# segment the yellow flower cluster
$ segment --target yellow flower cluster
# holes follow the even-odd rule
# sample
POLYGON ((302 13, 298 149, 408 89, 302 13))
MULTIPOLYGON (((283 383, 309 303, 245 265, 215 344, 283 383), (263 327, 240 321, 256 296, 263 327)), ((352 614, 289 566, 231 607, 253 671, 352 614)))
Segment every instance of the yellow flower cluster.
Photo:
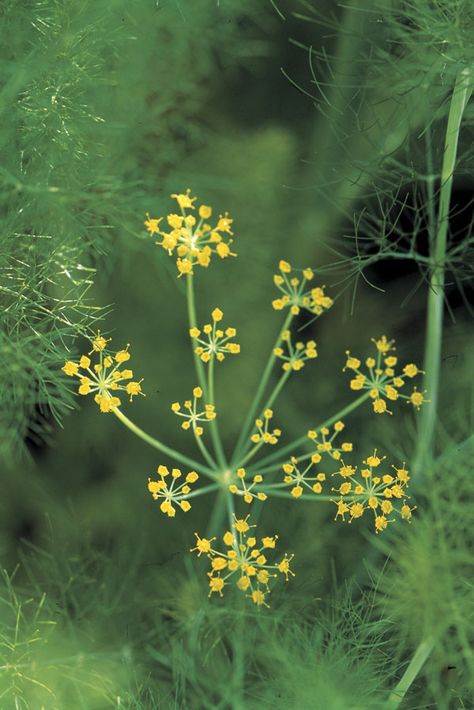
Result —
POLYGON ((178 483, 183 475, 180 469, 174 468, 170 471, 165 465, 159 465, 157 471, 160 480, 154 480, 148 479, 148 489, 154 500, 163 499, 160 505, 161 511, 170 517, 174 517, 176 510, 173 503, 178 506, 185 512, 191 510, 191 505, 186 498, 191 490, 190 485, 196 482, 199 478, 198 474, 194 471, 189 472, 185 477, 184 482, 178 483))
POLYGON ((275 310, 282 310, 289 306, 293 315, 298 315, 303 308, 311 313, 319 315, 330 308, 333 304, 333 300, 325 294, 324 287, 314 287, 306 289, 308 282, 312 281, 314 277, 313 271, 310 268, 302 269, 302 277, 292 275, 292 266, 287 262, 282 259, 279 263, 279 269, 280 273, 274 276, 274 283, 283 295, 272 301, 272 305, 275 310))
POLYGON ((336 502, 337 508, 336 519, 340 516, 344 522, 347 513, 349 522, 364 515, 366 510, 372 510, 374 516, 375 532, 380 532, 386 529, 389 523, 394 522, 395 518, 387 516, 397 514, 402 520, 410 521, 413 509, 407 503, 406 488, 410 479, 409 473, 404 467, 398 468, 392 466, 394 474, 382 472, 379 468, 385 457, 378 457, 376 449, 373 454, 363 461, 363 467, 358 472, 357 468, 343 463, 339 471, 333 474, 343 479, 339 486, 332 489, 341 496, 336 502))
POLYGON ((214 254, 223 259, 229 256, 236 256, 231 252, 232 234, 231 228, 233 221, 227 212, 219 217, 215 226, 211 226, 208 221, 212 215, 212 208, 202 204, 197 211, 197 216, 192 212, 196 210, 194 203, 198 198, 191 196, 191 192, 188 188, 185 193, 170 195, 177 201, 181 214, 169 214, 166 219, 169 228, 167 232, 159 228, 163 218, 151 218, 148 213, 144 224, 151 236, 157 235, 161 238, 156 243, 168 252, 171 257, 176 253, 177 261, 178 275, 192 274, 195 266, 208 267, 214 254))
POLYGON ((414 388, 410 395, 404 395, 400 391, 407 381, 422 372, 414 363, 405 364, 402 371, 398 373, 395 369, 398 363, 398 358, 390 353, 394 351, 394 340, 388 340, 384 335, 378 339, 371 338, 376 348, 376 357, 368 357, 365 362, 366 372, 361 371, 361 360, 351 355, 349 351, 346 352, 347 359, 343 371, 350 370, 356 374, 350 382, 351 390, 368 390, 372 401, 374 413, 392 413, 387 407, 387 400, 394 401, 400 398, 405 400, 417 409, 427 401, 424 397, 425 392, 421 392, 414 388))
POLYGON ((285 330, 281 336, 282 344, 286 344, 286 355, 284 347, 279 346, 275 347, 272 353, 283 361, 282 369, 286 371, 292 370, 297 371, 301 370, 304 366, 307 360, 316 358, 318 356, 316 342, 312 340, 305 342, 296 342, 294 346, 291 339, 291 334, 289 330, 285 330))
POLYGON ((322 483, 326 481, 326 473, 319 472, 312 476, 309 475, 314 465, 321 461, 321 455, 318 453, 312 456, 305 468, 301 469, 298 464, 298 458, 293 456, 289 462, 283 465, 283 470, 285 474, 284 478, 284 482, 292 486, 291 491, 291 495, 295 498, 301 497, 305 487, 314 493, 319 494, 323 492, 322 483))
POLYGON ((207 340, 201 337, 201 330, 196 327, 192 327, 189 331, 190 336, 199 344, 195 347, 195 352, 203 362, 207 363, 214 357, 219 361, 223 361, 226 354, 236 354, 240 353, 240 344, 231 341, 231 338, 235 337, 237 330, 229 326, 225 331, 217 327, 217 323, 221 321, 223 317, 223 313, 219 308, 215 308, 211 315, 213 323, 204 325, 202 329, 202 333, 207 336, 207 340))
POLYGON ((216 418, 215 406, 211 404, 205 404, 203 410, 198 411, 198 401, 202 398, 203 394, 202 388, 198 386, 193 389, 193 400, 186 400, 183 406, 178 402, 171 404, 171 410, 176 414, 184 418, 181 427, 186 430, 192 428, 197 437, 203 435, 203 427, 197 425, 199 423, 211 421, 216 418), (182 411, 183 407, 185 411, 182 411))
POLYGON ((270 431, 269 428, 269 423, 273 416, 273 410, 266 408, 263 413, 263 419, 259 418, 255 420, 255 425, 258 431, 250 437, 252 442, 256 444, 258 443, 274 445, 278 443, 279 438, 281 435, 281 429, 277 428, 270 431))
POLYGON ((132 402, 133 397, 142 393, 141 386, 142 379, 138 381, 133 381, 133 370, 119 368, 130 359, 129 346, 113 354, 107 352, 107 344, 110 340, 103 337, 99 332, 92 341, 92 350, 86 355, 82 355, 78 363, 68 360, 62 368, 65 374, 79 379, 78 394, 85 395, 96 393, 94 398, 102 413, 107 413, 120 406, 121 401, 116 392, 122 391, 126 392, 132 402), (99 355, 99 361, 93 364, 90 355, 99 355))
POLYGON ((319 430, 309 430, 307 435, 309 440, 316 444, 316 451, 309 456, 309 463, 303 468, 299 466, 301 462, 307 460, 308 456, 299 459, 294 456, 282 466, 284 473, 284 483, 292 486, 291 495, 296 498, 300 498, 306 488, 315 494, 321 494, 323 490, 322 484, 327 480, 327 473, 319 471, 313 474, 313 467, 320 464, 325 455, 339 462, 343 453, 353 452, 353 444, 349 442, 342 442, 339 447, 335 445, 335 439, 343 430, 345 425, 341 420, 334 424, 332 434, 328 427, 323 427, 319 430))
MULTIPOLYGON (((341 421, 337 421, 334 425, 332 435, 328 427, 322 427, 319 431, 313 430, 308 431, 307 435, 310 440, 316 443, 317 454, 327 453, 335 460, 340 460, 342 453, 352 452, 353 448, 353 444, 350 442, 342 442, 340 446, 335 446, 334 443, 336 438, 345 427, 344 423, 341 421)), ((316 459, 316 453, 312 456, 316 459)), ((314 460, 314 464, 319 461, 314 460)))
POLYGON ((222 552, 211 547, 215 537, 210 539, 202 538, 196 533, 196 546, 190 551, 195 551, 199 556, 203 555, 207 556, 211 564, 211 570, 208 574, 210 591, 209 596, 214 592, 223 597, 223 589, 236 574, 236 586, 258 606, 264 605, 268 607, 266 599, 270 590, 270 583, 279 573, 284 575, 287 582, 290 575, 295 576, 290 567, 290 563, 293 557, 285 554, 282 560, 278 563, 269 564, 267 558, 268 550, 275 550, 277 537, 262 537, 260 546, 257 545, 257 539, 250 534, 254 525, 250 526, 247 521, 248 517, 244 519, 238 519, 234 516, 233 528, 235 532, 227 531, 222 538, 226 549, 222 552))
POLYGON ((263 482, 263 477, 259 474, 254 475, 251 484, 248 486, 245 480, 246 476, 246 472, 245 468, 239 468, 236 473, 238 482, 240 486, 234 483, 229 485, 229 491, 235 495, 241 496, 246 503, 249 504, 255 499, 262 501, 266 500, 268 496, 263 492, 257 492, 253 490, 255 486, 263 482))

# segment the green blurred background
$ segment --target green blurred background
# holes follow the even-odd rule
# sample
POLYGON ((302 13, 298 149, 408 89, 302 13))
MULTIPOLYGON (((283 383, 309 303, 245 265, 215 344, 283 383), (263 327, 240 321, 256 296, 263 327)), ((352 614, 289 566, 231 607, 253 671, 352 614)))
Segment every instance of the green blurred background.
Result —
MULTIPOLYGON (((381 707, 410 651, 437 626, 442 600, 423 617, 434 579, 448 580, 439 598, 461 598, 451 582, 460 572, 452 555, 450 571, 432 564, 433 551, 450 539, 464 564, 471 513, 463 512, 464 530, 459 530, 459 487, 472 495, 468 455, 451 438, 463 441, 472 429, 472 321, 453 280, 445 340, 440 450, 456 451, 442 463, 451 483, 438 484, 447 534, 425 502, 425 490, 416 501, 424 516, 403 533, 394 532, 384 551, 366 527, 334 525, 332 506, 275 501, 265 506, 261 524, 280 535, 281 548, 295 553, 295 580, 272 593, 272 612, 257 615, 234 598, 208 601, 204 566, 187 554, 195 530, 205 530, 213 499, 197 498, 191 513, 166 520, 147 492, 146 480, 165 460, 85 399, 77 402, 60 371, 64 356, 86 348, 84 334, 97 317, 117 348, 131 342, 132 368, 143 380, 145 395, 123 409, 139 426, 194 457, 197 452, 170 412, 170 402, 183 400, 196 383, 187 332, 184 286, 176 277, 174 262, 144 233, 144 215, 163 216, 174 208, 169 194, 189 188, 217 212, 229 211, 234 220, 236 258, 217 263, 196 275, 198 323, 218 305, 238 331, 242 356, 227 359, 217 372, 217 405, 226 448, 230 451, 279 326, 280 315, 272 310, 272 277, 280 258, 322 270, 318 278, 337 300, 332 311, 303 331, 319 343, 319 359, 292 378, 274 411, 286 443, 346 404, 351 396, 342 369, 346 348, 365 356, 371 337, 396 337, 401 358, 422 363, 426 291, 423 275, 411 261, 378 261, 380 222, 372 223, 364 279, 360 277, 354 242, 354 216, 390 203, 398 180, 407 200, 403 228, 410 233, 416 199, 407 172, 400 181, 396 160, 423 172, 420 126, 437 101, 442 108, 445 89, 441 84, 403 103, 369 57, 384 46, 383 3, 365 3, 365 13, 350 11, 328 0, 314 11, 308 3, 192 0, 41 1, 2 3, 1 177, 2 181, 2 421, 1 565, 3 569, 0 708, 198 708, 237 707, 354 708, 381 707), (414 594, 410 613, 392 588, 396 579, 414 594), (308 46, 328 53, 330 70, 309 60, 308 46), (384 568, 385 591, 380 600, 372 593, 384 568)), ((346 421, 362 457, 377 445, 394 460, 411 460, 415 436, 415 414, 401 403, 394 417, 374 419, 369 407, 346 421)), ((469 675, 446 670, 468 645, 472 628, 435 657, 411 701, 453 705, 469 685, 469 675)), ((465 206, 472 188, 465 161, 453 201, 465 206)), ((436 161, 442 154, 443 109, 432 129, 436 161)), ((457 240, 464 239, 470 218, 460 217, 457 240)), ((472 618, 466 602, 453 615, 472 618)), ((392 218, 397 205, 383 208, 392 218)))

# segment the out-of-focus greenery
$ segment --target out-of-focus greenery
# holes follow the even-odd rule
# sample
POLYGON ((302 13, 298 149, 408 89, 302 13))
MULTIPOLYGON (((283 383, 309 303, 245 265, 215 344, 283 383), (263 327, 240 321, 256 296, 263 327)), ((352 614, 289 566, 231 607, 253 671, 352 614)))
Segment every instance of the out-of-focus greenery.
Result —
MULTIPOLYGON (((174 265, 143 231, 144 215, 170 212, 170 193, 189 187, 205 202, 234 216, 236 258, 218 263, 196 275, 198 319, 203 323, 216 305, 238 330, 242 356, 227 359, 217 374, 217 402, 226 448, 231 449, 280 321, 270 304, 275 292, 271 279, 279 259, 324 268, 320 278, 337 298, 332 312, 304 331, 318 340, 319 359, 292 380, 274 410, 287 442, 349 401, 347 380, 341 373, 346 348, 365 355, 371 336, 397 336, 399 356, 420 362, 423 355, 427 273, 421 260, 381 261, 389 248, 409 249, 426 184, 426 125, 430 126, 432 173, 439 174, 449 94, 456 62, 472 67, 472 6, 463 0, 449 2, 369 0, 355 4, 187 0, 35 1, 2 3, 0 165, 0 451, 2 455, 0 637, 0 708, 111 708, 391 708, 388 699, 421 641, 429 639, 434 649, 401 706, 469 707, 473 701, 472 486, 472 323, 467 305, 472 271, 470 196, 470 108, 462 135, 452 231, 453 253, 447 295, 452 318, 446 317, 437 458, 433 477, 417 485, 415 521, 376 539, 363 525, 335 525, 333 506, 277 501, 263 510, 262 526, 280 535, 281 548, 295 552, 296 579, 272 592, 272 609, 259 612, 228 592, 223 600, 208 600, 204 566, 188 554, 195 530, 205 530, 211 510, 210 498, 198 498, 189 514, 166 520, 145 490, 147 477, 165 460, 85 399, 78 403, 60 369, 68 353, 82 351, 86 336, 99 326, 119 347, 130 341, 134 371, 144 378, 146 396, 125 409, 142 428, 194 456, 196 451, 169 411, 170 402, 185 399, 195 382, 185 315, 184 286, 176 277, 174 265), (398 232, 389 227, 399 212, 398 232)), ((376 446, 395 459, 411 461, 416 439, 416 415, 401 403, 394 417, 374 419, 369 406, 346 423, 363 457, 376 446)), ((421 255, 428 250, 423 219, 415 241, 421 255)))

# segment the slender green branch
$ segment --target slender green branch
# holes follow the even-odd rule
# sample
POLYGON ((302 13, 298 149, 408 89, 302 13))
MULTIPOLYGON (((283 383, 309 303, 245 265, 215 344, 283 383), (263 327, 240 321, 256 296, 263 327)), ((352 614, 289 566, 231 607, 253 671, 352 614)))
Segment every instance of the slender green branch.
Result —
POLYGON ((225 500, 226 500, 226 504, 228 515, 229 526, 229 530, 232 530, 232 525, 233 527, 235 513, 234 500, 233 493, 232 495, 229 491, 225 491, 226 495, 225 500))
MULTIPOLYGON (((258 473, 263 475, 267 475, 281 470, 283 465, 289 459, 284 459, 286 460, 279 461, 273 464, 262 468, 258 467, 258 473)), ((311 453, 306 454, 296 457, 298 463, 303 462, 308 460, 312 457, 313 453, 309 452, 311 453)))
MULTIPOLYGON (((268 455, 256 463, 259 468, 262 465, 268 466, 269 464, 276 465, 274 462, 279 461, 283 464, 290 453, 309 442, 306 434, 305 434, 282 448, 268 455)), ((369 392, 367 392, 365 393, 332 416, 317 426, 312 428, 319 430, 324 427, 329 427, 337 421, 345 417, 370 398, 369 392)), ((258 468, 258 472, 263 472, 266 470, 258 468)))
POLYGON ((240 453, 241 448, 247 437, 250 431, 262 397, 265 391, 276 357, 273 350, 278 346, 283 332, 288 329, 294 316, 290 310, 287 315, 282 327, 280 328, 278 336, 272 349, 256 392, 246 417, 231 459, 231 465, 233 466, 240 453))
POLYGON ((438 405, 445 291, 445 267, 452 188, 460 131, 464 112, 472 92, 472 79, 469 68, 465 68, 458 76, 452 94, 445 139, 441 178, 439 203, 435 239, 431 246, 431 273, 427 309, 427 319, 424 362, 424 387, 427 391, 429 400, 423 408, 419 422, 418 444, 413 471, 415 477, 430 463, 433 454, 434 436, 438 405))
MULTIPOLYGON (((186 278, 187 307, 188 311, 188 317, 190 328, 197 328, 196 308, 195 307, 194 289, 193 274, 188 274, 186 278)), ((206 397, 208 396, 207 387, 207 383, 203 364, 199 357, 195 352, 195 340, 193 337, 192 342, 194 363, 199 386, 201 387, 206 397)))
POLYGON ((204 458, 208 463, 211 468, 215 470, 217 467, 216 463, 212 457, 210 453, 204 443, 201 436, 197 435, 196 430, 196 425, 197 424, 193 423, 193 431, 195 438, 197 444, 204 458))
POLYGON ((219 483, 213 483, 191 491, 190 493, 184 494, 181 496, 175 496, 176 500, 184 499, 185 500, 209 493, 216 490, 221 487, 219 483))
POLYGON ((210 538, 212 537, 221 530, 223 520, 224 520, 226 512, 226 503, 227 491, 221 486, 219 492, 216 497, 212 511, 209 520, 206 533, 206 537, 210 538))
POLYGON ((283 498, 290 500, 300 500, 316 502, 334 502, 336 496, 312 494, 308 493, 307 495, 303 494, 296 499, 288 489, 288 484, 283 484, 287 490, 282 490, 277 484, 274 486, 259 486, 258 491, 264 492, 269 496, 273 496, 283 498))
POLYGON ((396 710, 402 702, 407 692, 416 678, 432 651, 435 643, 430 639, 421 642, 416 650, 414 655, 405 672, 401 679, 389 697, 389 704, 390 710, 396 710))
POLYGON ((292 372, 291 368, 290 370, 284 371, 284 372, 265 404, 262 408, 262 412, 272 407, 277 398, 289 377, 292 372))
POLYGON ((215 479, 216 475, 214 471, 206 466, 169 447, 142 430, 127 417, 123 413, 119 408, 111 409, 116 417, 132 432, 151 446, 157 449, 171 458, 173 458, 205 475, 215 479))
POLYGON ((261 440, 256 444, 254 445, 242 459, 235 463, 235 469, 243 467, 252 459, 264 444, 263 440, 261 440))
MULTIPOLYGON (((223 448, 217 420, 213 419, 210 423, 211 431, 211 435, 214 447, 215 454, 220 465, 224 468, 227 466, 227 462, 223 448)), ((215 354, 213 354, 209 363, 208 368, 208 403, 215 406, 214 383, 214 374, 215 354)))
MULTIPOLYGON (((244 442, 240 449, 243 458, 234 463, 234 467, 237 468, 245 465, 257 452, 261 448, 261 443, 251 448, 250 447, 249 442, 244 442)), ((285 384, 292 370, 289 370, 284 372, 262 409, 264 411, 269 408, 271 408, 285 384)))

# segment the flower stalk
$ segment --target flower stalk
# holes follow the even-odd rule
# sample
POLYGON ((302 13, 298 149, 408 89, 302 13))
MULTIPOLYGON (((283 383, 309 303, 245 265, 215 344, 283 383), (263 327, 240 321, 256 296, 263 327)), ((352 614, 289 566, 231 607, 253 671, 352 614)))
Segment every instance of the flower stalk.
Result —
POLYGON ((416 650, 414 655, 400 681, 390 695, 388 701, 390 710, 397 710, 401 704, 407 692, 425 664, 433 649, 434 643, 432 639, 428 639, 422 641, 416 650))
POLYGON ((459 139, 463 116, 473 90, 471 71, 466 67, 458 75, 452 94, 445 138, 438 211, 434 240, 431 245, 431 272, 427 308, 426 332, 424 362, 424 388, 429 391, 430 398, 423 410, 419 422, 418 445, 413 469, 415 477, 430 467, 433 457, 435 427, 438 407, 445 293, 445 270, 452 191, 459 139))

